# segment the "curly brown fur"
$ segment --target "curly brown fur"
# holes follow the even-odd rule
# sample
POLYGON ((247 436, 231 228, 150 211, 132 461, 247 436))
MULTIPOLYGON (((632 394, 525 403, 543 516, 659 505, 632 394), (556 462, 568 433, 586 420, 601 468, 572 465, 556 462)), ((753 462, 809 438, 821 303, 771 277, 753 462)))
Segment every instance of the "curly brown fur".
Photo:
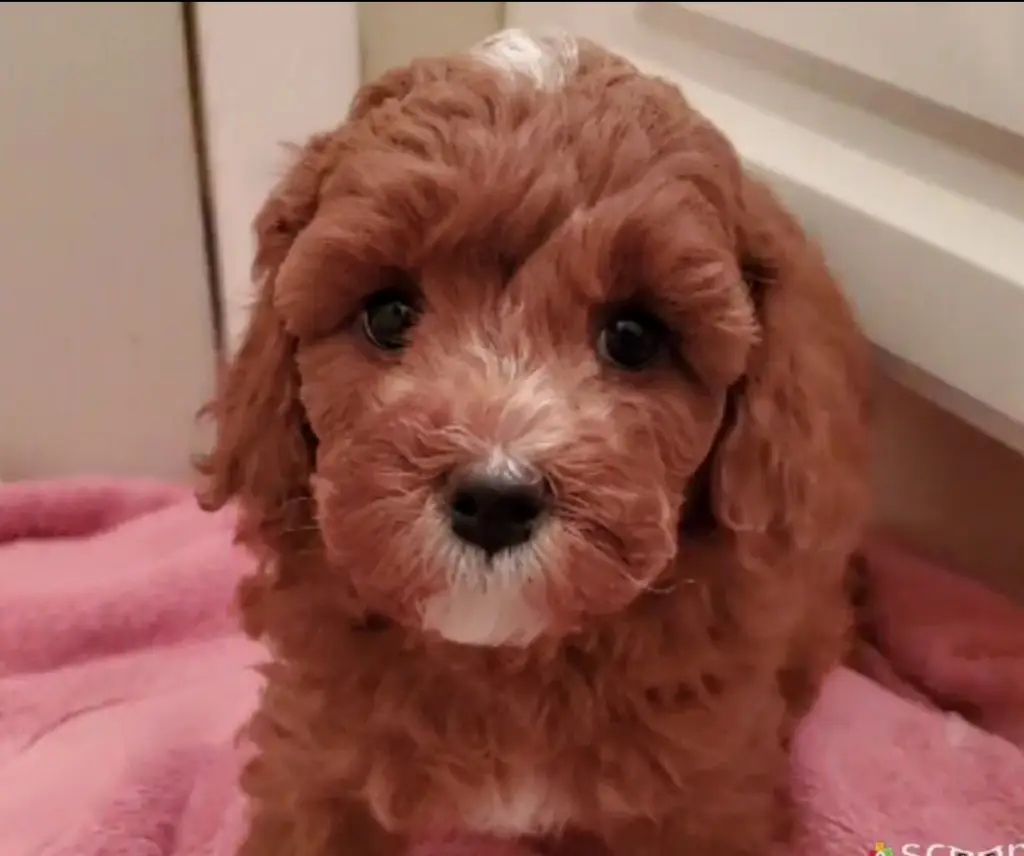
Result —
POLYGON ((273 651, 263 701, 247 732, 258 751, 242 780, 253 812, 243 856, 394 856, 413 838, 455 829, 535 838, 552 853, 579 839, 611 854, 753 856, 789 834, 788 740, 827 672, 841 657, 850 623, 843 574, 866 515, 866 345, 818 250, 763 185, 746 175, 729 143, 669 85, 586 43, 561 81, 550 87, 472 56, 416 62, 364 87, 341 128, 312 140, 257 219, 259 299, 247 334, 212 408, 218 427, 216 446, 204 463, 209 508, 237 499, 241 514, 238 536, 261 560, 240 596, 246 627, 273 651), (545 472, 555 496, 550 524, 516 559, 495 559, 489 582, 485 563, 454 543, 439 511, 445 475, 499 447, 545 472), (642 372, 623 372, 601 360, 594 342, 610 312, 624 305, 648 307, 671 332, 671 350, 642 372), (358 322, 368 297, 386 286, 416 291, 423 309, 403 351, 384 353, 367 342, 358 322), (509 609, 459 642, 453 616, 427 604, 493 606, 508 595, 509 609))

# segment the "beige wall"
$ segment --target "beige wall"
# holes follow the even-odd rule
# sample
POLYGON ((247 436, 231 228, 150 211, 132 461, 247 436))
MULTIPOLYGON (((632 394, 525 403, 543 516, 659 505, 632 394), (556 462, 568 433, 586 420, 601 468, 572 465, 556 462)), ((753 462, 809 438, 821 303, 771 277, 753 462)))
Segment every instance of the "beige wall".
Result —
POLYGON ((463 50, 502 26, 504 4, 495 2, 359 2, 364 77, 371 77, 420 55, 463 50))
POLYGON ((187 473, 196 410, 210 391, 214 354, 179 3, 0 3, 0 260, 0 479, 88 473, 181 477, 187 473))

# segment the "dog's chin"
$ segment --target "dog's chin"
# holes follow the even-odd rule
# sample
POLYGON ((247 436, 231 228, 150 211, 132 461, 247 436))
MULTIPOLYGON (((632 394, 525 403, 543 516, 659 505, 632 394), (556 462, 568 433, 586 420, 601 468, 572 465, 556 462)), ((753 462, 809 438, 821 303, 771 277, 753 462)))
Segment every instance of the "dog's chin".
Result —
POLYGON ((551 629, 549 618, 519 591, 505 587, 454 587, 449 590, 431 597, 422 605, 422 626, 424 630, 434 633, 451 642, 463 645, 486 647, 509 646, 525 647, 551 629))
POLYGON ((523 647, 556 628, 546 595, 549 582, 547 576, 557 570, 557 553, 551 539, 541 534, 534 541, 511 550, 501 552, 489 558, 480 550, 445 539, 443 564, 447 567, 447 583, 443 590, 430 595, 420 606, 421 628, 454 643, 481 647, 512 646, 523 647))
POLYGON ((420 628, 450 642, 468 646, 489 647, 526 647, 540 638, 558 639, 579 629, 588 617, 619 612, 649 588, 657 570, 665 566, 664 560, 628 570, 619 556, 613 556, 578 537, 572 537, 558 526, 550 526, 525 545, 488 557, 481 551, 448 538, 442 538, 442 549, 436 554, 439 567, 444 567, 445 586, 433 590, 420 603, 417 611, 420 628))

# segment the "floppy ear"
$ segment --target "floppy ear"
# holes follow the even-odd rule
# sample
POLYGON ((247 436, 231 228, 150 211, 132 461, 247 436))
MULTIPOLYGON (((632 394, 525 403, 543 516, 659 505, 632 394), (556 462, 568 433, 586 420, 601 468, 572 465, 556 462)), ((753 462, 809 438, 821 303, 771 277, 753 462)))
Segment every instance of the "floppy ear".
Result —
POLYGON ((812 551, 842 557, 855 545, 866 513, 868 458, 867 393, 869 378, 869 351, 845 299, 829 273, 821 253, 765 186, 747 179, 743 187, 739 242, 742 260, 762 325, 762 338, 750 357, 748 374, 735 396, 732 424, 718 446, 712 472, 712 501, 717 522, 735 533, 740 554, 753 561, 769 561, 773 551, 812 551))
POLYGON ((205 412, 215 420, 216 432, 213 450, 198 462, 198 470, 206 478, 199 500, 206 510, 216 509, 236 498, 240 507, 238 538, 259 553, 283 551, 306 529, 302 514, 308 514, 313 450, 298 393, 299 384, 294 361, 295 344, 274 309, 273 296, 276 274, 297 235, 313 217, 321 184, 329 166, 329 135, 314 137, 301 151, 298 159, 265 204, 255 220, 257 250, 252 274, 260 290, 240 347, 228 365, 218 393, 205 412))

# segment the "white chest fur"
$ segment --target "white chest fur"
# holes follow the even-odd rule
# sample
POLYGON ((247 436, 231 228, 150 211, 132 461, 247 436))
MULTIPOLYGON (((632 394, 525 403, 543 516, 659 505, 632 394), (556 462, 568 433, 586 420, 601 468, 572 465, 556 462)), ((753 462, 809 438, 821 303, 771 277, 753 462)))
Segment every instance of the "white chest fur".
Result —
POLYGON ((543 834, 559 830, 571 820, 571 809, 567 801, 554 792, 548 784, 541 779, 531 777, 518 780, 501 787, 496 784, 480 791, 470 800, 460 806, 461 826, 468 831, 490 834, 502 837, 512 837, 543 834))

